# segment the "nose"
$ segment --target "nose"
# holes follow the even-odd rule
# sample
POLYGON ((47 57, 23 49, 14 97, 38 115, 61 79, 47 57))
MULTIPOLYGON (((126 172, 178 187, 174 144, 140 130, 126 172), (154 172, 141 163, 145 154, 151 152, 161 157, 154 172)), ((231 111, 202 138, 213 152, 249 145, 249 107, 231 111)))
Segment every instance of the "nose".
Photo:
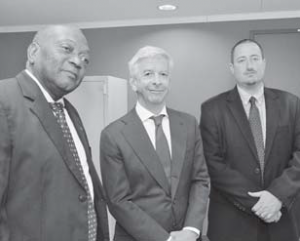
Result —
POLYGON ((161 81, 160 77, 158 73, 155 73, 153 77, 153 83, 157 85, 158 85, 162 82, 161 81))
POLYGON ((248 70, 252 70, 253 68, 253 61, 252 60, 248 60, 247 62, 247 66, 246 66, 248 70))
POLYGON ((82 67, 82 61, 80 57, 81 56, 76 55, 78 54, 74 54, 70 57, 70 61, 77 69, 81 69, 82 67))

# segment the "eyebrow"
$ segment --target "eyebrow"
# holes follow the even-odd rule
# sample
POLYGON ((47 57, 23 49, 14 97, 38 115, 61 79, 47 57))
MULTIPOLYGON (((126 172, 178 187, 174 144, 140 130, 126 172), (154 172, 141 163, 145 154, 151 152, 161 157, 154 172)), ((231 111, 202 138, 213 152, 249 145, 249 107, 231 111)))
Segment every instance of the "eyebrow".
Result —
MULTIPOLYGON (((249 56, 252 57, 257 57, 255 56, 259 57, 263 57, 259 54, 253 54, 249 56)), ((235 59, 246 58, 246 55, 243 55, 238 57, 235 59)))

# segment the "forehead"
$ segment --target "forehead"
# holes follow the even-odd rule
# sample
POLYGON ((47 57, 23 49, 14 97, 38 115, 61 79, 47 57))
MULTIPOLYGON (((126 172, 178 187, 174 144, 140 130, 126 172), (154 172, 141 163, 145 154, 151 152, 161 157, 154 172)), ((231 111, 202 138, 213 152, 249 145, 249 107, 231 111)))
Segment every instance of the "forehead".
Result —
POLYGON ((66 42, 68 43, 72 43, 74 46, 79 48, 85 51, 89 51, 89 47, 87 41, 85 37, 80 30, 73 28, 61 27, 57 27, 51 29, 51 28, 44 33, 42 34, 41 38, 44 43, 57 44, 66 42))
POLYGON ((237 58, 242 56, 246 56, 257 55, 262 56, 261 50, 260 49, 258 45, 252 42, 245 42, 247 43, 243 43, 237 46, 236 47, 234 51, 234 58, 237 58))
POLYGON ((167 58, 163 56, 159 55, 155 56, 154 56, 142 58, 137 62, 137 66, 140 68, 146 69, 149 68, 153 68, 159 66, 163 68, 169 68, 169 62, 167 58))

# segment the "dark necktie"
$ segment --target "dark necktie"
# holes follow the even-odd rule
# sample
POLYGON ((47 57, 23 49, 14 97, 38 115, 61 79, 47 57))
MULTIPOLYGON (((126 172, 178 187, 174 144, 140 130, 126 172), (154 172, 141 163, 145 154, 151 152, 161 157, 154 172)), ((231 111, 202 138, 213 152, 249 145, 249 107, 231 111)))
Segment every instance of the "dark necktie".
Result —
POLYGON ((155 139, 156 143, 156 151, 159 157, 164 169, 166 176, 170 183, 171 167, 171 161, 170 152, 168 144, 167 139, 163 131, 162 124, 162 120, 164 116, 165 115, 160 115, 158 116, 152 116, 151 119, 153 119, 154 123, 155 123, 156 131, 155 139))
POLYGON ((249 115, 249 121, 252 132, 254 139, 258 156, 261 172, 262 178, 263 181, 264 167, 264 145, 262 129, 262 125, 261 123, 259 111, 255 103, 256 101, 257 100, 253 97, 251 97, 249 101, 251 105, 249 115))
POLYGON ((94 207, 94 205, 88 185, 83 170, 77 151, 75 144, 73 139, 68 125, 66 121, 65 112, 64 114, 63 108, 64 108, 62 103, 58 103, 54 102, 56 103, 50 103, 50 105, 57 120, 57 121, 61 128, 64 137, 67 142, 73 157, 76 165, 80 172, 83 183, 87 194, 88 208, 87 212, 88 222, 88 241, 94 241, 96 240, 97 226, 97 222, 96 215, 94 207))

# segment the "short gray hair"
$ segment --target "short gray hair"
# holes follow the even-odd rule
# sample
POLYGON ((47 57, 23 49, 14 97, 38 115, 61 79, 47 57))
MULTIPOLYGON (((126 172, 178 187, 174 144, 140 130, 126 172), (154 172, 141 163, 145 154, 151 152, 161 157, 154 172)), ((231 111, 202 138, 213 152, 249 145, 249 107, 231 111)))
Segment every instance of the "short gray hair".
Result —
POLYGON ((139 61, 143 59, 149 58, 153 58, 159 56, 166 58, 168 62, 170 69, 172 69, 174 64, 173 61, 173 60, 169 54, 163 49, 158 47, 150 46, 146 46, 144 47, 139 49, 137 52, 128 63, 130 77, 134 77, 134 76, 136 73, 136 67, 139 61))

